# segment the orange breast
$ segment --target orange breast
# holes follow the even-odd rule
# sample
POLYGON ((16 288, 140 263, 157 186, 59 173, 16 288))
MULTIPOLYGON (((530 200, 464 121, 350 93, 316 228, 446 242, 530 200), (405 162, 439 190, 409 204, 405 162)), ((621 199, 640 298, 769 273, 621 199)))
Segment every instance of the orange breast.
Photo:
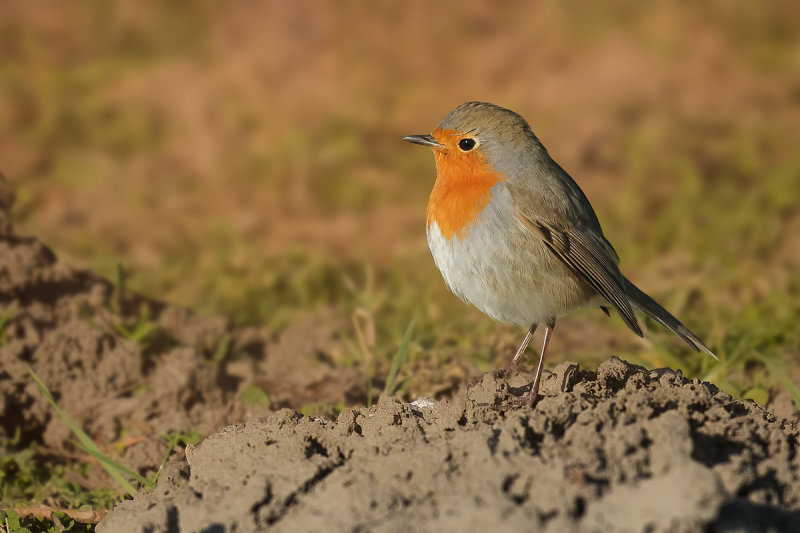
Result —
POLYGON ((465 238, 474 219, 491 201, 491 187, 499 181, 504 181, 505 177, 500 173, 492 170, 486 162, 485 157, 478 151, 466 153, 451 149, 444 151, 434 150, 437 170, 437 178, 429 199, 427 210, 427 225, 436 222, 443 236, 448 239, 454 237, 465 238))

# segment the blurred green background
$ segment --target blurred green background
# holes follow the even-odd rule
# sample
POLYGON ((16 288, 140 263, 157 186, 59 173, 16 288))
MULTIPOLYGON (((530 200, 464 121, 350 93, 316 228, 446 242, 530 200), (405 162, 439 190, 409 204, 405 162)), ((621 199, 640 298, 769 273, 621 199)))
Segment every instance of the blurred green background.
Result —
POLYGON ((591 365, 612 354, 654 366, 671 365, 763 402, 769 394, 791 391, 798 361, 800 294, 800 3, 786 1, 634 2, 613 1, 487 2, 141 2, 4 0, 0 21, 0 167, 17 189, 17 232, 39 237, 70 262, 113 278, 118 262, 131 272, 130 286, 150 296, 279 330, 309 310, 330 306, 351 317, 352 362, 364 361, 385 373, 411 316, 418 315, 403 392, 435 394, 457 366, 468 366, 464 375, 505 365, 524 332, 495 322, 450 296, 430 258, 424 235, 425 203, 435 175, 431 154, 400 142, 402 135, 429 132, 449 110, 467 100, 487 100, 518 111, 590 198, 628 276, 694 329, 722 358, 720 365, 693 353, 655 325, 643 341, 599 312, 584 312, 560 321, 550 349, 551 360, 576 359, 591 365))

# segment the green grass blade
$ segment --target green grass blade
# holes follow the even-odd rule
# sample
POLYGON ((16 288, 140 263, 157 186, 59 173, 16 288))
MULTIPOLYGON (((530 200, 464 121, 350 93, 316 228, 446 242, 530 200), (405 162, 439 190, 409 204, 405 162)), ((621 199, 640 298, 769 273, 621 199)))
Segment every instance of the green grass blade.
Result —
POLYGON ((397 392, 398 387, 396 382, 397 374, 407 358, 414 326, 416 318, 412 318, 408 325, 400 346, 393 359, 387 379, 384 394, 391 396, 397 392))
POLYGON ((120 464, 98 450, 88 448, 81 443, 80 442, 72 441, 73 444, 86 453, 91 455, 100 461, 103 466, 114 469, 123 474, 124 474, 140 483, 148 490, 155 488, 156 484, 148 479, 120 464))
POLYGON ((231 340, 231 336, 227 333, 222 336, 222 337, 218 343, 215 351, 209 363, 213 365, 218 365, 222 363, 228 353, 229 348, 231 340))
POLYGON ((185 433, 167 432, 164 437, 167 442, 167 449, 157 470, 152 481, 153 484, 157 483, 159 477, 174 448, 180 443, 187 445, 199 443, 201 436, 193 430, 190 430, 185 433))
MULTIPOLYGON (((112 463, 114 463, 104 455, 94 442, 71 417, 64 412, 57 404, 52 394, 49 390, 34 372, 32 368, 28 367, 28 371, 37 386, 59 416, 67 425, 76 436, 85 449, 93 451, 93 455, 97 457, 102 455, 112 463)), ((118 469, 108 464, 104 461, 100 462, 109 474, 126 492, 132 496, 136 494, 136 490, 127 479, 124 478, 118 469)))

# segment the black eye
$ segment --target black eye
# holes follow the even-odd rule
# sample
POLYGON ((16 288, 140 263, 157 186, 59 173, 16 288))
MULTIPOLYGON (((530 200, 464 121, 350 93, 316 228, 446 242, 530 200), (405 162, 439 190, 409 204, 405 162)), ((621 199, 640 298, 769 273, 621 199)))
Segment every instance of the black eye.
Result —
POLYGON ((458 144, 459 148, 463 151, 469 151, 475 147, 476 143, 474 139, 470 138, 465 138, 460 140, 458 144))

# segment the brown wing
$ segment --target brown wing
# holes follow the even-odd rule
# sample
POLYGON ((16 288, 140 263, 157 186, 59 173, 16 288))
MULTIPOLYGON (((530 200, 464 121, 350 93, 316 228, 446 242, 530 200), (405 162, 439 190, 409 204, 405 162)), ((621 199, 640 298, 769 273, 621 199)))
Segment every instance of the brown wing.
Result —
POLYGON ((517 209, 516 216, 533 234, 541 238, 544 244, 571 270, 585 280, 616 309, 627 325, 639 336, 643 336, 625 290, 625 281, 616 264, 616 255, 609 251, 607 241, 601 236, 597 237, 590 231, 583 231, 572 228, 562 229, 542 221, 532 219, 517 209))

